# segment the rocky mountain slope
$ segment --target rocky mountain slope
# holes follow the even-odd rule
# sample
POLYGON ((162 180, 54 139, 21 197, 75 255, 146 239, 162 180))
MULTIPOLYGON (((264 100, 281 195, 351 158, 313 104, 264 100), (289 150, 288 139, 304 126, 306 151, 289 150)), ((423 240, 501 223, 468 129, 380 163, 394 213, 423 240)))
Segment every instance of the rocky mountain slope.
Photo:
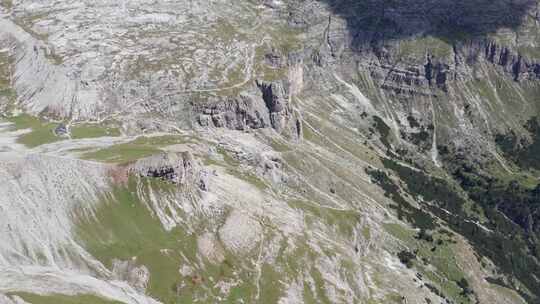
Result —
POLYGON ((0 0, 0 217, 0 303, 516 303, 540 303, 540 157, 540 3, 536 0, 393 0, 192 0, 52 1, 0 0))

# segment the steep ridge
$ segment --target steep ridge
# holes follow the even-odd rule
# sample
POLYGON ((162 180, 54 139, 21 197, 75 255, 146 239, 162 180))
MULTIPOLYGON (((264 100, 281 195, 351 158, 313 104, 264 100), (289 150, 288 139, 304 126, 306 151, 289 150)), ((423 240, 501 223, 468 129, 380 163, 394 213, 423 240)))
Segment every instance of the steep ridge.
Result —
MULTIPOLYGON (((505 3, 500 1, 487 3, 469 3, 477 5, 475 9, 456 16, 452 22, 463 22, 468 30, 461 31, 459 26, 443 27, 444 33, 430 25, 407 31, 409 21, 412 26, 416 14, 420 17, 422 10, 411 11, 404 1, 391 4, 379 27, 372 23, 374 31, 365 31, 366 26, 350 27, 355 22, 373 22, 368 18, 362 20, 362 14, 370 10, 351 9, 350 3, 331 2, 330 7, 344 16, 347 21, 311 14, 311 23, 307 27, 319 26, 319 33, 325 28, 323 46, 315 51, 314 66, 338 70, 340 82, 347 84, 348 91, 356 85, 374 102, 373 125, 378 131, 381 145, 387 150, 387 158, 415 163, 426 170, 414 172, 392 161, 385 161, 385 166, 406 182, 409 191, 432 203, 426 207, 470 240, 481 255, 489 257, 508 274, 518 277, 525 286, 502 278, 503 286, 513 286, 531 301, 536 301, 522 289, 536 290, 536 267, 534 226, 536 174, 526 167, 516 168, 512 163, 524 163, 518 158, 503 159, 500 144, 506 136, 500 135, 510 131, 513 149, 526 149, 520 156, 524 159, 532 158, 525 152, 534 149, 534 126, 539 91, 538 80, 538 54, 533 51, 538 45, 538 22, 537 3, 523 2, 530 10, 507 10, 503 12, 521 22, 497 29, 505 18, 501 18, 493 24, 488 20, 494 14, 487 13, 468 20, 484 26, 494 25, 490 30, 478 28, 466 20, 476 11, 490 10, 490 6, 505 3), (467 214, 462 205, 468 200, 436 193, 451 186, 456 180, 474 202, 477 215, 467 214), (475 222, 483 217, 492 234, 486 235, 468 227, 467 221, 475 222), (445 175, 450 180, 448 185, 435 183, 437 179, 423 177, 430 171, 445 175), (499 242, 516 233, 520 236, 502 249, 499 242), (398 24, 405 27, 405 34, 392 28, 385 37, 386 27, 398 24), (366 35, 371 37, 365 42, 361 42, 366 35), (510 247, 513 254, 504 253, 510 247), (373 32, 381 36, 369 36, 373 32)), ((457 2, 450 7, 458 10, 466 4, 457 2)), ((363 5, 376 6, 377 1, 366 1, 363 5)), ((443 0, 437 9, 448 9, 443 0)), ((512 145, 507 145, 505 155, 510 157, 508 149, 512 145)), ((369 117, 370 112, 366 112, 364 119, 369 117)), ((381 183, 386 179, 377 176, 381 183)), ((369 125, 362 130, 369 132, 369 125)))

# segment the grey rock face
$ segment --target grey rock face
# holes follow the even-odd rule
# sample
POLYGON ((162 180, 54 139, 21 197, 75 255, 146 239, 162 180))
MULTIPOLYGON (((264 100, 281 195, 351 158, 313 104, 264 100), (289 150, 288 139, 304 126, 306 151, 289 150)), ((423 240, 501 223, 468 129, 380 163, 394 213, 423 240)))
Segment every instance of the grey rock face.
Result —
POLYGON ((283 58, 276 49, 272 49, 270 53, 269 51, 265 56, 265 64, 266 64, 272 68, 276 69, 284 67, 283 58))
POLYGON ((221 99, 222 98, 212 98, 202 104, 196 102, 192 103, 195 113, 198 113, 197 122, 202 126, 207 126, 220 128, 224 127, 230 129, 237 130, 256 129, 270 127, 270 122, 268 110, 261 99, 251 95, 243 94, 237 97, 221 99))
POLYGON ((281 82, 276 82, 268 83, 262 82, 258 82, 257 84, 262 93, 262 97, 268 110, 270 117, 271 124, 274 129, 279 132, 283 129, 287 119, 289 115, 288 98, 287 94, 281 82))
POLYGON ((137 260, 123 261, 115 259, 112 262, 112 277, 117 280, 127 281, 128 283, 139 291, 145 293, 150 277, 150 273, 147 267, 143 265, 137 265, 137 260))
POLYGON ((67 136, 69 133, 68 127, 65 124, 61 123, 54 129, 55 136, 67 136))
POLYGON ((132 165, 131 165, 128 171, 146 177, 160 178, 160 179, 177 184, 183 184, 195 177, 197 165, 191 153, 188 152, 174 153, 168 151, 139 160, 132 165))
POLYGON ((515 81, 526 80, 540 80, 540 60, 530 59, 525 57, 506 46, 502 46, 494 42, 490 41, 485 44, 485 59, 494 64, 501 66, 506 73, 511 73, 515 81))
POLYGON ((234 130, 241 130, 271 128, 280 133, 287 131, 296 137, 301 133, 301 127, 298 116, 294 112, 289 103, 289 95, 282 81, 269 82, 261 81, 257 81, 257 85, 258 91, 247 93, 244 92, 237 97, 227 98, 212 98, 203 102, 192 102, 193 111, 196 112, 197 122, 200 126, 207 127, 226 128, 234 130))
MULTIPOLYGON (((473 158, 487 160, 485 146, 493 153, 496 148, 492 140, 493 134, 509 127, 520 128, 524 119, 505 118, 502 111, 484 110, 487 105, 479 102, 482 92, 471 92, 471 88, 493 76, 493 71, 504 76, 509 87, 519 83, 535 86, 538 79, 538 64, 540 60, 534 51, 527 51, 527 46, 536 46, 539 40, 534 34, 538 29, 538 22, 530 19, 538 15, 536 1, 397 1, 318 1, 319 5, 328 8, 338 15, 324 15, 321 8, 314 5, 297 2, 291 18, 302 21, 305 28, 312 29, 313 46, 305 53, 305 67, 313 81, 306 90, 320 91, 324 87, 324 94, 332 94, 341 88, 331 85, 333 73, 356 85, 373 103, 376 115, 388 119, 388 124, 393 124, 395 145, 416 149, 418 145, 416 131, 410 130, 405 118, 413 114, 426 123, 422 136, 421 150, 425 151, 428 144, 433 145, 432 154, 436 155, 436 145, 449 145, 465 151, 473 158), (444 118, 437 129, 436 115, 444 118), (315 29, 323 33, 323 44, 315 29), (519 27, 523 27, 514 33, 510 30, 519 27)), ((520 107, 533 108, 532 99, 521 96, 520 107)), ((509 98, 499 86, 500 96, 494 97, 502 103, 509 98)))

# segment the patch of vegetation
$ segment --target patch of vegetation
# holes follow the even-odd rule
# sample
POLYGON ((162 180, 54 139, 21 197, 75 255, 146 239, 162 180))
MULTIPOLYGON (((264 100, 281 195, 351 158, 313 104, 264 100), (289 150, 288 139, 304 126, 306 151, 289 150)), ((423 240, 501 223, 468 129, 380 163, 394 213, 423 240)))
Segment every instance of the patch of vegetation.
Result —
POLYGON ((495 137, 495 142, 499 148, 507 157, 511 157, 513 153, 517 147, 518 142, 518 138, 513 130, 512 130, 507 134, 496 134, 495 137))
POLYGON ((319 300, 322 303, 332 303, 328 297, 327 293, 326 292, 324 280, 321 273, 320 272, 316 267, 312 266, 311 267, 310 273, 315 282, 315 289, 316 293, 315 298, 319 300))
POLYGON ((404 242, 404 243, 411 244, 414 242, 414 230, 410 228, 400 224, 394 223, 384 223, 383 226, 385 230, 398 239, 404 242))
POLYGON ((8 9, 11 9, 13 6, 13 1, 11 0, 2 0, 1 2, 0 0, 0 5, 8 9))
MULTIPOLYGON (((306 212, 306 216, 311 218, 313 220, 320 221, 324 221, 327 226, 332 227, 336 227, 340 235, 348 237, 352 237, 356 226, 359 222, 360 218, 359 214, 353 210, 348 211, 346 210, 337 210, 320 206, 315 203, 312 203, 296 200, 288 202, 291 207, 300 209, 306 212)), ((369 227, 366 227, 368 230, 363 234, 369 237, 369 227)))
POLYGON ((497 134, 495 137, 495 141, 506 157, 512 160, 522 168, 522 169, 527 170, 530 168, 538 170, 540 169, 540 125, 538 122, 538 118, 534 117, 525 123, 524 128, 531 134, 532 141, 527 143, 524 139, 520 140, 513 130, 505 135, 501 134, 497 134))
POLYGON ((272 68, 266 65, 263 65, 260 70, 262 74, 262 79, 269 82, 282 80, 287 78, 288 74, 288 69, 284 67, 278 68, 272 68))
POLYGON ((424 58, 427 52, 436 58, 443 59, 448 57, 453 54, 453 50, 451 44, 439 38, 431 36, 424 36, 422 37, 415 37, 411 39, 406 39, 401 41, 400 43, 398 56, 402 57, 419 58, 424 58))
MULTIPOLYGON (((34 30, 34 25, 41 20, 45 19, 49 16, 50 12, 31 12, 13 20, 16 24, 22 28, 31 35, 37 39, 43 41, 47 41, 48 37, 48 34, 39 33, 34 30)), ((41 48, 42 52, 44 50, 42 46, 41 48)))
POLYGON ((390 139, 391 141, 390 134, 391 129, 380 117, 376 116, 373 116, 374 122, 373 126, 378 132, 380 136, 380 139, 383 144, 383 145, 389 149, 391 148, 390 139))
POLYGON ((233 167, 238 167, 240 164, 240 162, 232 156, 231 157, 230 153, 221 146, 218 146, 216 149, 218 154, 222 155, 225 162, 228 166, 233 167))
MULTIPOLYGON (((540 221, 536 219, 537 210, 540 205, 540 186, 532 189, 523 186, 516 182, 505 182, 490 176, 479 175, 480 169, 469 165, 456 165, 452 175, 458 181, 460 186, 475 203, 473 209, 480 209, 488 220, 485 224, 480 224, 478 216, 466 211, 467 202, 460 194, 460 190, 445 180, 430 176, 421 171, 417 171, 391 160, 384 159, 383 163, 389 169, 393 170, 407 186, 407 190, 419 200, 431 203, 422 205, 440 219, 445 221, 450 227, 468 239, 470 243, 480 255, 488 257, 506 274, 518 278, 528 290, 539 290, 540 284, 534 278, 540 271, 540 266, 537 261, 540 248, 537 235, 540 225, 540 221)), ((512 286, 525 298, 531 298, 518 286, 512 286)), ((453 280, 458 283, 462 277, 458 277, 453 280)), ((453 160, 454 165, 463 161, 453 160)))
POLYGON ((413 261, 416 260, 416 254, 408 251, 406 250, 401 250, 397 255, 400 260, 400 262, 407 266, 407 268, 412 268, 413 264, 413 261))
POLYGON ((161 147, 165 147, 165 146, 190 142, 190 139, 186 137, 177 135, 168 135, 166 136, 157 136, 149 137, 143 136, 138 138, 133 141, 126 143, 114 145, 97 151, 94 151, 83 154, 81 158, 114 163, 125 163, 134 161, 138 159, 153 155, 159 152, 161 147))
POLYGON ((287 142, 280 139, 270 138, 270 143, 269 143, 273 150, 277 151, 278 152, 288 152, 292 150, 292 149, 287 142))
POLYGON ((469 295, 474 293, 471 289, 469 284, 467 280, 465 278, 461 278, 458 282, 457 280, 457 284, 462 290, 462 295, 469 295))
POLYGON ((435 219, 428 213, 423 210, 412 205, 402 196, 399 186, 395 184, 386 173, 380 170, 375 170, 367 169, 366 171, 371 177, 372 181, 380 186, 385 191, 385 195, 394 201, 398 205, 394 207, 397 211, 398 218, 402 220, 406 220, 414 226, 423 229, 431 230, 437 227, 435 219))
POLYGON ((250 172, 245 172, 239 171, 237 166, 233 168, 227 168, 227 173, 228 173, 254 186, 260 190, 264 190, 268 188, 268 186, 264 181, 263 179, 258 176, 254 173, 250 172))
POLYGON ((247 281, 243 281, 238 285, 233 287, 230 292, 228 296, 226 298, 225 303, 240 303, 244 302, 244 299, 249 299, 253 298, 256 292, 256 289, 253 283, 248 279, 247 281))
POLYGON ((401 135, 403 139, 407 139, 419 148, 424 151, 430 148, 431 146, 431 137, 432 137, 431 133, 422 126, 419 132, 415 132, 407 133, 403 131, 401 131, 401 135))
POLYGON ((464 214, 463 206, 466 204, 466 200, 459 194, 460 190, 449 183, 449 182, 441 178, 431 176, 421 171, 415 170, 407 166, 402 165, 395 161, 390 159, 383 159, 383 163, 386 168, 395 172, 405 183, 409 192, 417 198, 425 201, 434 203, 439 207, 444 209, 454 214, 464 214))
POLYGON ((433 237, 431 233, 421 228, 415 237, 416 239, 425 241, 430 243, 434 241, 433 237))
POLYGON ((283 294, 282 285, 281 287, 280 280, 284 277, 280 273, 275 270, 274 265, 264 264, 262 267, 262 272, 263 274, 261 278, 261 292, 260 297, 264 303, 278 303, 283 294))
POLYGON ((300 49, 302 46, 302 42, 300 36, 303 30, 291 27, 286 24, 274 24, 270 27, 266 28, 268 30, 267 33, 271 36, 273 45, 282 53, 287 54, 296 50, 300 49))
POLYGON ((42 48, 43 53, 45 58, 55 65, 60 65, 64 63, 64 58, 58 54, 54 52, 49 49, 42 48))
POLYGON ((304 139, 308 141, 316 143, 325 144, 325 139, 323 138, 317 133, 315 128, 310 125, 309 125, 304 128, 303 129, 303 139, 304 139))
POLYGON ((370 227, 368 226, 364 226, 361 231, 362 235, 365 240, 370 240, 371 238, 371 234, 370 227))
POLYGON ((77 235, 90 253, 110 268, 114 259, 130 260, 135 256, 137 264, 144 265, 150 270, 150 279, 147 291, 149 295, 157 298, 166 303, 193 303, 194 299, 208 297, 218 293, 214 286, 217 280, 240 279, 244 284, 234 287, 229 297, 249 298, 254 292, 254 287, 249 278, 252 274, 248 271, 243 271, 242 265, 243 261, 234 256, 227 254, 224 262, 219 264, 201 263, 197 253, 197 235, 204 232, 204 222, 189 227, 177 227, 169 231, 165 230, 157 217, 147 208, 148 192, 165 194, 173 189, 171 185, 156 179, 137 179, 132 177, 126 186, 116 186, 111 193, 103 197, 103 201, 95 213, 95 217, 81 219, 76 228, 77 235), (180 267, 187 264, 193 268, 193 273, 183 277, 179 272, 180 267))
POLYGON ((536 46, 537 47, 529 46, 522 46, 518 47, 518 53, 523 56, 526 57, 528 57, 532 59, 540 59, 540 48, 536 46))
POLYGON ((71 138, 75 139, 90 138, 95 138, 109 136, 121 136, 120 131, 118 128, 107 125, 99 124, 93 124, 87 123, 85 124, 79 124, 71 126, 70 129, 71 138))
POLYGON ((432 286, 438 290, 438 294, 445 298, 452 299, 457 303, 466 303, 470 302, 469 294, 464 294, 458 283, 465 276, 456 259, 455 250, 459 250, 454 245, 455 242, 446 230, 440 229, 429 231, 424 231, 421 229, 415 233, 413 229, 408 228, 399 224, 384 224, 384 229, 401 241, 407 247, 398 253, 398 257, 403 264, 410 268, 414 267, 420 273, 425 277, 432 282, 432 286))
MULTIPOLYGON (((413 248, 417 263, 413 263, 431 280, 440 287, 436 289, 448 298, 459 300, 458 302, 469 302, 472 291, 462 280, 464 275, 455 258, 452 238, 446 231, 440 232, 434 229, 436 226, 416 226, 421 229, 414 235, 401 229, 389 229, 391 233, 406 243, 409 248, 413 248)), ((463 209, 468 202, 460 195, 459 189, 444 179, 430 176, 422 171, 417 170, 388 159, 384 159, 383 163, 387 169, 392 169, 406 185, 406 190, 420 202, 422 210, 435 224, 435 219, 432 214, 448 222, 451 227, 461 232, 470 228, 469 223, 479 220, 475 217, 470 215, 463 209), (422 209, 429 210, 429 214, 422 209)), ((399 187, 386 177, 379 177, 381 187, 394 193, 399 192, 399 187)), ((401 252, 399 256, 400 260, 409 267, 412 267, 413 260, 408 253, 401 252)), ((402 200, 394 194, 392 199, 397 202, 402 200)), ((392 227, 384 226, 387 230, 392 227)))
POLYGON ((228 43, 237 38, 241 39, 245 39, 245 36, 232 24, 223 18, 218 18, 216 26, 212 26, 212 32, 208 34, 210 37, 224 41, 228 43))
MULTIPOLYGON (((330 304, 336 302, 331 300, 328 294, 325 286, 326 282, 318 268, 313 265, 305 264, 300 266, 300 273, 308 273, 311 277, 311 281, 304 280, 303 303, 310 304, 330 304)), ((309 255, 313 258, 314 253, 309 251, 309 255)))
MULTIPOLYGON (((11 64, 13 63, 13 59, 8 52, 0 52, 0 97, 7 97, 11 101, 15 99, 15 92, 11 86, 11 81, 12 75, 11 64)), ((7 5, 7 3, 11 4, 11 1, 4 1, 0 3, 0 5, 7 5)))
POLYGON ((439 296, 439 297, 446 298, 442 292, 436 287, 429 283, 425 283, 425 287, 427 288, 433 293, 439 296))
POLYGON ((499 99, 497 93, 492 87, 487 79, 476 79, 466 84, 468 88, 474 92, 477 92, 480 96, 489 101, 494 105, 497 105, 497 100, 499 99))
POLYGON ((218 154, 222 156, 224 162, 220 162, 213 159, 208 158, 205 160, 206 164, 211 165, 215 165, 224 167, 226 169, 227 173, 240 179, 256 187, 260 190, 268 189, 268 185, 263 179, 253 172, 246 171, 240 169, 240 163, 234 156, 230 156, 232 152, 227 150, 220 146, 216 148, 218 154))
POLYGON ((258 78, 260 78, 266 81, 274 81, 285 80, 288 76, 288 72, 289 70, 287 66, 288 54, 302 48, 302 43, 300 37, 302 32, 298 29, 292 28, 283 24, 272 24, 268 26, 265 26, 265 34, 270 36, 271 41, 256 48, 255 59, 255 72, 258 78), (265 56, 271 51, 280 55, 282 63, 281 66, 271 67, 266 63, 265 56))
MULTIPOLYGON (((532 189, 522 185, 516 181, 504 181, 491 176, 480 174, 480 170, 470 165, 463 164, 454 170, 453 175, 468 193, 470 198, 482 206, 489 221, 487 224, 492 233, 488 233, 483 229, 465 230, 467 236, 473 243, 478 252, 488 257, 507 274, 517 277, 530 291, 537 291, 540 287, 540 282, 534 279, 540 272, 540 264, 537 260, 540 256, 540 241, 538 237, 540 230, 540 184, 532 189)), ((529 297, 517 288, 513 286, 525 298, 529 297)))
POLYGON ((497 285, 502 287, 511 289, 512 287, 503 280, 502 278, 486 277, 485 280, 491 284, 497 285))
MULTIPOLYGON (((316 254, 308 244, 308 238, 304 232, 304 235, 294 239, 295 247, 289 252, 286 251, 290 245, 291 240, 287 237, 283 238, 280 243, 280 247, 279 252, 276 258, 276 265, 283 265, 283 273, 286 274, 286 277, 293 278, 297 277, 300 274, 304 273, 305 265, 304 261, 314 258, 316 254)), ((283 276, 282 279, 286 279, 283 276)))
POLYGON ((12 293, 9 295, 17 295, 25 301, 34 304, 122 304, 122 302, 108 300, 92 295, 62 295, 58 294, 52 295, 40 295, 29 293, 12 293))
POLYGON ((407 115, 407 120, 409 124, 410 127, 413 128, 419 128, 421 126, 419 122, 418 122, 414 116, 410 115, 408 117, 407 115))
POLYGON ((17 141, 22 144, 30 148, 49 143, 57 141, 64 139, 55 135, 54 131, 58 124, 45 121, 44 119, 39 118, 26 114, 22 114, 17 116, 8 117, 7 120, 13 123, 16 130, 27 129, 31 129, 31 132, 25 134, 20 136, 17 141))

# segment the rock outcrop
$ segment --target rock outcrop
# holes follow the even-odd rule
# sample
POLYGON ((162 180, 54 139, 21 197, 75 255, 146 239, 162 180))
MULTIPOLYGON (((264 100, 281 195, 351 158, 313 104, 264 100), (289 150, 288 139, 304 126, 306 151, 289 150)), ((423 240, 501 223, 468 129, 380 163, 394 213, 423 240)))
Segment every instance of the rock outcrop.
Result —
POLYGON ((257 86, 258 86, 262 94, 262 99, 263 99, 269 114, 271 125, 277 132, 281 132, 285 127, 289 118, 291 110, 289 103, 288 96, 286 90, 281 82, 257 82, 257 86))
POLYGON ((219 230, 219 238, 225 247, 236 254, 245 254, 256 247, 261 240, 263 228, 260 223, 253 219, 249 213, 238 210, 233 210, 223 225, 219 230))
POLYGON ((197 121, 201 126, 206 127, 226 128, 236 130, 241 130, 265 128, 271 126, 268 110, 261 99, 251 95, 246 94, 242 94, 238 97, 228 99, 212 98, 203 104, 193 103, 194 110, 198 115, 197 121))
POLYGON ((139 176, 157 178, 176 184, 181 185, 193 180, 198 174, 198 165, 196 161, 189 152, 181 152, 177 153, 169 152, 164 152, 145 158, 141 159, 137 161, 129 167, 128 172, 139 175, 139 176))
POLYGON ((252 93, 242 93, 238 97, 226 98, 211 98, 207 101, 203 102, 192 102, 191 104, 197 116, 197 122, 200 126, 205 127, 227 128, 234 130, 245 130, 254 129, 271 128, 280 133, 286 133, 296 138, 300 137, 301 133, 301 124, 299 114, 293 110, 289 101, 290 95, 282 81, 267 82, 265 81, 257 81, 256 83, 258 90, 252 93))
POLYGON ((503 46, 492 41, 489 41, 484 44, 485 52, 485 59, 493 64, 500 66, 507 73, 511 74, 515 81, 526 80, 540 80, 540 58, 534 59, 530 59, 506 46, 503 46))
POLYGON ((150 279, 150 273, 147 267, 143 265, 137 265, 136 259, 125 261, 114 259, 112 262, 112 275, 113 279, 118 280, 126 281, 133 287, 141 293, 145 293, 150 279))

